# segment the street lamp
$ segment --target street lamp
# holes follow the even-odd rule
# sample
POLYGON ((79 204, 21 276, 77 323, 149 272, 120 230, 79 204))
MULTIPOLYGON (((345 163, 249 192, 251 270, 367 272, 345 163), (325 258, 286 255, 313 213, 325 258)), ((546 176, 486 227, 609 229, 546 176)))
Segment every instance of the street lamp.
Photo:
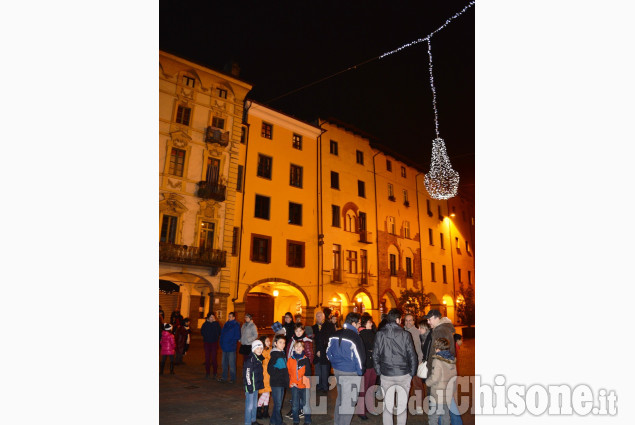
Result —
MULTIPOLYGON (((451 225, 451 217, 455 217, 455 213, 450 211, 449 201, 446 200, 447 207, 449 216, 447 218, 448 224, 448 228, 450 243, 451 264, 452 272, 453 295, 453 299, 456 299, 455 276, 454 278, 455 274, 453 259, 453 250, 454 250, 452 242, 451 225)), ((456 320, 456 304, 455 302, 454 310, 455 322, 456 320)), ((445 300, 444 303, 445 305, 445 300)))

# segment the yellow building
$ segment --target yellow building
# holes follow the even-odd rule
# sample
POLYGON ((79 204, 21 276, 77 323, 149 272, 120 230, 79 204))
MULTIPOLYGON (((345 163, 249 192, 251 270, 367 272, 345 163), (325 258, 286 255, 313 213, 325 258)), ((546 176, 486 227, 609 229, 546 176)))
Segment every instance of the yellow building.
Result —
POLYGON ((159 52, 159 184, 160 234, 159 251, 160 301, 168 320, 172 311, 179 309, 183 316, 191 318, 191 325, 196 328, 204 321, 204 314, 211 309, 221 311, 226 310, 226 299, 230 289, 229 267, 232 259, 226 253, 231 252, 234 216, 236 208, 236 176, 238 165, 238 154, 242 132, 242 119, 244 99, 252 86, 237 78, 196 64, 164 52, 159 52))
POLYGON ((250 312, 257 327, 270 327, 275 320, 281 321, 286 312, 305 315, 308 324, 312 324, 314 308, 317 304, 319 275, 318 260, 318 167, 318 138, 321 132, 319 128, 254 102, 247 101, 245 106, 247 117, 247 143, 241 146, 239 157, 243 183, 237 198, 237 208, 234 225, 241 238, 236 260, 232 265, 231 273, 233 284, 231 290, 233 306, 239 321, 246 311, 250 312))

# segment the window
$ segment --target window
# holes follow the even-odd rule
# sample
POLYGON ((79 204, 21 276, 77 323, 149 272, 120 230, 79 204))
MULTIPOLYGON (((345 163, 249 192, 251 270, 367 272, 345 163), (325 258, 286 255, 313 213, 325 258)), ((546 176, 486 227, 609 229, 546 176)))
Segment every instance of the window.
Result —
POLYGON ((390 261, 389 259, 390 265, 390 273, 392 276, 396 276, 397 275, 396 260, 396 255, 394 254, 389 254, 390 261))
POLYGON ((213 249, 214 245, 214 237, 215 223, 203 221, 201 224, 201 228, 199 238, 199 248, 203 250, 209 250, 213 249))
POLYGON ((472 283, 471 272, 472 271, 468 270, 468 284, 471 284, 472 283))
POLYGON ((227 93, 228 93, 226 89, 218 88, 217 89, 217 93, 218 97, 226 99, 227 97, 227 93))
POLYGON ((435 271, 435 263, 431 262, 431 280, 432 282, 436 282, 435 271))
POLYGON ((404 237, 409 239, 410 237, 410 225, 409 221, 404 221, 404 237))
POLYGON ((302 136, 297 134, 293 134, 292 143, 292 147, 299 150, 302 150, 302 136))
POLYGON ((251 256, 250 260, 256 262, 269 263, 271 259, 271 237, 260 235, 252 234, 252 243, 251 256))
POLYGON ((336 205, 332 205, 332 226, 335 227, 340 227, 340 207, 336 205))
POLYGON ((183 82, 186 86, 194 88, 195 86, 195 79, 191 77, 187 76, 184 75, 182 79, 183 82))
POLYGON ((217 117, 213 117, 212 120, 212 127, 223 129, 225 128, 225 119, 217 117))
POLYGON ((181 149, 172 148, 170 157, 169 174, 180 177, 182 177, 184 168, 185 157, 186 151, 181 149))
POLYGON ((258 161, 257 176, 269 179, 271 179, 272 171, 272 158, 266 155, 258 154, 258 161))
POLYGON ((444 264, 442 267, 443 281, 443 283, 447 283, 447 272, 446 267, 444 264))
POLYGON ((290 166, 290 185, 295 187, 302 188, 303 172, 303 167, 292 164, 290 166))
POLYGON ((391 161, 387 159, 386 162, 386 170, 390 172, 392 172, 392 166, 391 161))
POLYGON ((220 166, 220 160, 212 157, 208 157, 206 175, 206 182, 214 186, 218 185, 219 180, 220 166))
POLYGON ((348 273, 356 274, 357 272, 357 252, 355 251, 349 251, 351 250, 347 251, 347 269, 348 273))
POLYGON ((304 267, 304 250, 305 246, 304 242, 292 241, 287 241, 287 266, 292 267, 304 267))
POLYGON ((390 183, 388 183, 388 198, 393 201, 395 200, 394 193, 393 185, 390 183))
POLYGON ((438 219, 442 221, 444 218, 442 212, 441 206, 439 204, 438 207, 438 219))
POLYGON ((263 121, 262 126, 261 132, 261 136, 268 139, 272 139, 272 131, 273 127, 272 124, 267 123, 263 121))
POLYGON ((333 281, 341 281, 342 278, 341 273, 341 245, 335 244, 333 246, 333 281))
POLYGON ((255 202, 255 217, 264 219, 269 220, 270 214, 270 198, 266 196, 260 195, 256 195, 255 202))
POLYGON ((365 198, 365 182, 360 180, 358 180, 358 196, 364 198, 365 198))
POLYGON ((403 197, 403 201, 405 206, 409 206, 408 193, 408 191, 404 189, 402 191, 403 197))
POLYGON ((413 277, 412 266, 412 258, 408 257, 406 257, 406 275, 408 278, 412 278, 413 277))
POLYGON ((459 238, 457 237, 455 237, 455 245, 456 249, 460 254, 459 238))
POLYGON ((182 105, 179 105, 177 109, 176 122, 185 125, 189 125, 190 121, 191 112, 191 108, 186 107, 182 105))
POLYGON ((391 216, 389 216, 388 219, 388 231, 389 233, 394 235, 396 233, 395 226, 395 218, 391 216))
POLYGON ((429 238, 429 243, 432 247, 434 245, 433 240, 433 231, 430 227, 428 230, 429 238))
POLYGON ((406 176, 406 168, 403 166, 401 166, 401 176, 405 178, 406 176))
POLYGON ((356 150, 356 160, 357 164, 359 164, 363 165, 364 163, 364 159, 363 152, 358 150, 356 150))
POLYGON ((469 247, 469 241, 466 240, 465 243, 465 249, 468 254, 470 252, 469 247))
POLYGON ((442 233, 440 233, 440 245, 441 249, 445 249, 444 246, 444 234, 442 233))
POLYGON ((459 267, 458 272, 458 282, 461 283, 462 283, 461 270, 459 267))
POLYGON ((289 202, 289 214, 288 223, 291 224, 298 225, 302 225, 302 205, 297 203, 289 202))
POLYGON ((178 217, 164 214, 161 229, 160 242, 169 243, 173 244, 176 243, 176 234, 178 221, 178 217))
POLYGON ((330 153, 334 155, 338 155, 338 142, 334 141, 335 140, 330 140, 330 153))
POLYGON ((428 216, 432 217, 433 215, 432 211, 431 210, 431 205, 430 200, 426 200, 427 208, 427 212, 428 216))
POLYGON ((232 248, 231 255, 236 256, 238 252, 239 229, 239 227, 235 227, 233 228, 232 239, 232 248))
POLYGON ((341 188, 339 186, 339 173, 332 171, 331 172, 331 188, 337 189, 341 188))
POLYGON ((361 233, 361 231, 365 231, 367 230, 366 223, 366 213, 360 211, 359 214, 358 225, 358 229, 361 233))
POLYGON ((360 253, 360 267, 361 279, 361 283, 364 284, 368 283, 368 270, 367 251, 361 248, 360 253))
POLYGON ((242 165, 238 165, 237 181, 236 185, 236 189, 238 192, 242 192, 243 188, 243 178, 244 168, 242 165))
POLYGON ((345 230, 351 232, 356 232, 356 218, 355 214, 351 211, 348 211, 346 214, 345 230))
POLYGON ((246 129, 245 127, 241 127, 241 133, 240 142, 241 144, 245 144, 246 140, 246 129))

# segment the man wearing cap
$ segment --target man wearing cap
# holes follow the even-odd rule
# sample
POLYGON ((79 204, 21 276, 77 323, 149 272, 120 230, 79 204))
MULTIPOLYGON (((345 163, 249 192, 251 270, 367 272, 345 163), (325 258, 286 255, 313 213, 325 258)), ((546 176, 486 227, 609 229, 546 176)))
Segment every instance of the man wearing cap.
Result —
MULTIPOLYGON (((444 338, 450 341, 454 341, 454 337, 455 329, 450 319, 443 317, 439 310, 435 309, 431 309, 424 318, 427 319, 432 329, 431 332, 431 339, 432 343, 439 338, 444 338)), ((428 370, 427 378, 431 377, 432 367, 432 358, 436 353, 432 348, 429 352, 427 360, 428 370)), ((452 356, 456 356, 454 343, 451 343, 449 350, 452 356)))
POLYGON ((326 356, 326 351, 330 336, 335 333, 335 329, 328 319, 330 312, 330 308, 324 308, 324 311, 318 311, 316 314, 316 322, 312 327, 314 338, 314 346, 315 351, 314 362, 315 374, 319 379, 316 389, 321 392, 327 392, 329 389, 328 378, 330 373, 331 365, 326 356))
POLYGON ((252 343, 257 339, 258 335, 257 327, 252 320, 252 315, 249 313, 245 313, 245 322, 241 328, 241 336, 240 340, 241 346, 241 354, 243 354, 245 359, 251 355, 251 350, 249 349, 242 349, 242 346, 249 348, 252 343))

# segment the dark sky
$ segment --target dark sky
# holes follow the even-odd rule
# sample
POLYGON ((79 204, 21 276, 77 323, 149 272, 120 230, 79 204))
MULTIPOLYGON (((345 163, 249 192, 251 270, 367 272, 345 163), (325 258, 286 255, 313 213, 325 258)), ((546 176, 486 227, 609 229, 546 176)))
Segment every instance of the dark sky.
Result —
MULTIPOLYGON (((375 136, 380 143, 418 163, 427 171, 435 132, 426 42, 420 43, 274 101, 277 97, 378 56, 427 35, 468 4, 470 0, 364 1, 343 0, 331 1, 282 0, 262 1, 210 1, 194 2, 161 0, 160 5, 160 49, 221 71, 232 60, 240 64, 240 78, 255 86, 247 97, 304 120, 311 120, 317 117, 335 117, 375 136)), ((440 135, 445 141, 453 167, 461 175, 460 194, 473 199, 474 185, 474 5, 431 38, 440 135)))

